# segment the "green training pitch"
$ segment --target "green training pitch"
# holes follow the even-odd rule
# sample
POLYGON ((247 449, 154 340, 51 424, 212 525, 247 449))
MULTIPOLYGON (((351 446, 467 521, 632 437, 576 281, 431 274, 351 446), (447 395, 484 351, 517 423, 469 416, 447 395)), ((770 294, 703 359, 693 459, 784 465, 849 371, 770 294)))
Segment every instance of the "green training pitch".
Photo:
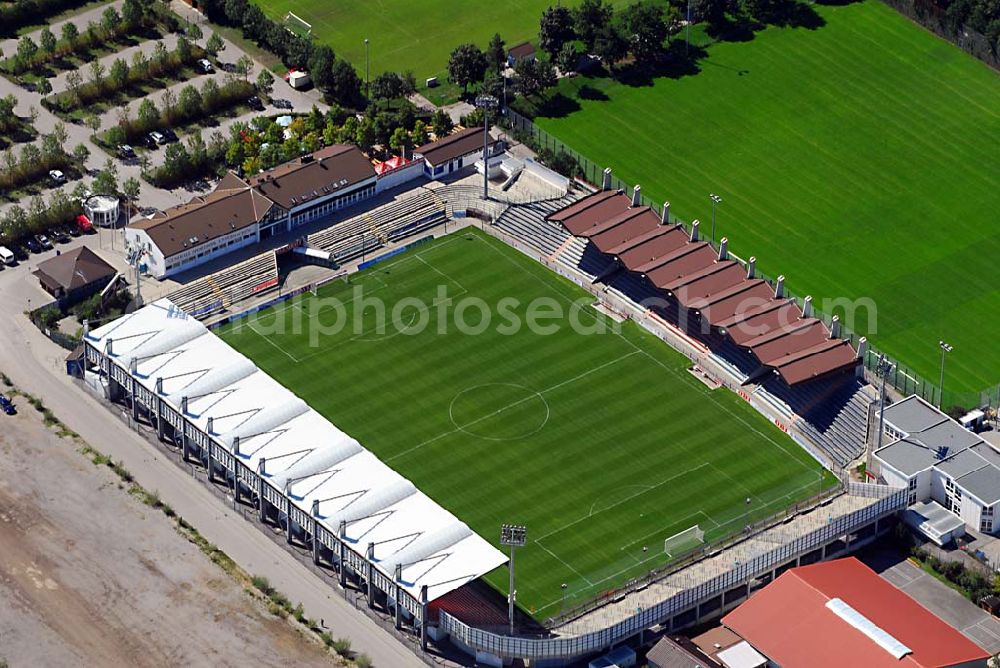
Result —
MULTIPOLYGON (((779 430, 728 390, 711 390, 686 371, 688 360, 629 321, 620 327, 594 309, 587 293, 494 239, 475 231, 462 231, 379 263, 343 282, 327 284, 318 295, 282 304, 220 331, 222 337, 495 545, 502 522, 526 524, 529 544, 517 554, 518 604, 541 620, 666 562, 663 539, 698 524, 710 541, 741 530, 751 520, 775 513, 834 484, 833 477, 779 430), (375 307, 359 308, 358 287, 365 297, 382 299, 391 315, 393 305, 404 304, 395 322, 378 333, 375 307), (558 308, 563 315, 538 322, 555 330, 547 333, 512 327, 513 317, 526 324, 531 303, 548 312, 558 308), (431 305, 442 285, 453 302, 443 311, 431 305), (318 322, 328 332, 347 322, 344 330, 310 340, 318 322), (480 300, 492 314, 488 322, 471 300, 480 300), (292 334, 294 310, 307 326, 292 334), (456 328, 458 315, 481 334, 456 328), (322 303, 336 297, 345 310, 322 303)), ((505 568, 486 576, 499 591, 508 589, 505 568)))
MULTIPOLYGON (((371 77, 385 71, 413 71, 420 83, 427 77, 436 76, 443 82, 447 75, 447 64, 450 53, 459 44, 472 42, 485 49, 494 34, 499 32, 509 47, 524 41, 532 41, 536 46, 540 18, 543 10, 553 3, 549 0, 510 0, 503 2, 488 0, 470 0, 460 3, 449 0, 384 0, 380 2, 363 2, 356 0, 259 0, 260 7, 274 20, 283 20, 289 11, 311 24, 315 40, 330 45, 338 55, 350 61, 364 78, 366 57, 364 40, 369 38, 369 64, 371 77)), ((628 0, 612 0, 611 5, 624 6, 628 0)), ((563 4, 576 5, 579 0, 563 4)))
POLYGON ((717 236, 729 236, 731 249, 742 257, 757 256, 759 268, 771 276, 786 274, 789 288, 798 295, 812 294, 817 306, 826 298, 870 298, 877 307, 877 320, 860 308, 851 328, 937 386, 941 338, 955 346, 947 361, 946 398, 967 400, 1000 381, 1000 350, 990 335, 1000 327, 1000 226, 996 225, 1000 201, 1000 78, 993 70, 874 0, 841 6, 811 5, 826 24, 817 29, 767 28, 749 42, 712 44, 695 75, 655 78, 650 85, 630 86, 605 78, 564 79, 559 90, 570 99, 568 116, 535 119, 538 125, 599 165, 612 166, 616 175, 659 202, 667 200, 682 219, 701 218, 703 233, 711 227, 713 191, 724 199, 717 209, 717 236))

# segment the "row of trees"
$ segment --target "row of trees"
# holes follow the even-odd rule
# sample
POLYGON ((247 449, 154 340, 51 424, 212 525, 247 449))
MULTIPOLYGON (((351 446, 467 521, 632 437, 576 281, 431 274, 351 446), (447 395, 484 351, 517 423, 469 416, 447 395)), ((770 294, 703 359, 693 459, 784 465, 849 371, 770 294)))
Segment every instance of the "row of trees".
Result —
POLYGON ((19 153, 10 148, 6 149, 0 156, 0 182, 5 190, 13 191, 45 178, 51 169, 65 169, 72 163, 72 158, 66 151, 64 147, 67 137, 67 132, 63 123, 57 123, 52 133, 43 136, 40 146, 33 143, 23 145, 19 153))
POLYGON ((113 99, 122 92, 162 78, 174 78, 183 68, 192 66, 197 60, 205 56, 205 51, 181 36, 174 50, 169 52, 163 42, 157 42, 151 56, 147 57, 142 50, 135 51, 130 63, 123 58, 116 59, 108 69, 98 60, 91 61, 88 70, 88 78, 85 82, 83 76, 77 69, 67 74, 67 90, 43 101, 48 108, 64 113, 103 100, 113 99))
POLYGON ((40 196, 35 196, 28 201, 27 208, 17 205, 10 207, 4 216, 0 228, 0 245, 12 245, 27 237, 37 234, 43 234, 54 226, 69 222, 82 212, 81 200, 58 190, 52 193, 47 202, 40 196))
POLYGON ((14 94, 9 94, 0 99, 0 136, 8 136, 23 130, 25 130, 25 119, 16 115, 14 111, 18 100, 14 94))
POLYGON ((96 48, 152 27, 159 21, 160 17, 152 0, 125 0, 120 13, 114 6, 108 6, 103 12, 99 23, 90 21, 82 34, 72 21, 64 23, 58 37, 47 26, 39 33, 38 44, 27 34, 18 41, 17 49, 7 64, 9 71, 17 75, 29 70, 36 70, 53 61, 78 53, 86 53, 96 48))
POLYGON ((312 79, 317 88, 323 91, 328 100, 354 109, 364 105, 361 93, 361 80, 352 65, 342 58, 337 58, 332 48, 326 45, 315 45, 309 40, 292 33, 279 23, 267 18, 258 6, 248 0, 202 0, 201 7, 211 21, 240 28, 244 36, 281 58, 286 66, 309 70, 312 79))
POLYGON ((971 28, 985 36, 989 42, 994 56, 1000 56, 1000 0, 933 0, 936 10, 944 12, 946 28, 956 36, 966 27, 971 28))
POLYGON ((111 146, 128 143, 154 130, 181 126, 215 116, 221 112, 245 102, 255 91, 254 86, 246 80, 232 78, 220 86, 212 79, 207 80, 200 90, 189 84, 176 95, 168 87, 161 96, 158 105, 148 98, 143 100, 138 109, 136 118, 131 118, 127 107, 122 111, 118 124, 105 133, 104 142, 111 146))

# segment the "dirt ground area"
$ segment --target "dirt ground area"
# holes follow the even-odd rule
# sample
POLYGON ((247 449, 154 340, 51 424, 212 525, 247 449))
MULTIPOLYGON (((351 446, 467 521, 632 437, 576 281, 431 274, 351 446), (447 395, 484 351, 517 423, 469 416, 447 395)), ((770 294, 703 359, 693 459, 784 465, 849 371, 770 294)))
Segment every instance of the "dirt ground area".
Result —
POLYGON ((333 660, 317 641, 299 632, 290 622, 272 616, 238 584, 175 530, 171 520, 128 494, 122 482, 105 466, 96 466, 77 450, 81 445, 56 436, 26 400, 20 398, 17 417, 0 415, 0 659, 13 668, 21 666, 142 666, 333 665, 333 660))

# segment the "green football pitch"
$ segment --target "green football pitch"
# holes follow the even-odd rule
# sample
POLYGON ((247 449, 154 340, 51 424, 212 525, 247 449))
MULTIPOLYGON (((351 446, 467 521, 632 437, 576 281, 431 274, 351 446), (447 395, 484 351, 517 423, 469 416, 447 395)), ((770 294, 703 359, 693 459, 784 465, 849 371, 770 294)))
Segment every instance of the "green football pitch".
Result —
MULTIPOLYGON (((471 42, 484 49, 495 32, 501 34, 508 47, 528 39, 536 44, 542 10, 554 3, 549 0, 509 0, 505 2, 490 0, 466 0, 460 3, 450 0, 383 0, 379 2, 364 2, 357 0, 259 0, 258 4, 274 20, 283 20, 289 11, 312 25, 315 40, 330 45, 338 55, 350 60, 363 78, 366 58, 364 40, 369 38, 369 65, 372 78, 383 71, 413 71, 419 82, 434 75, 445 81, 449 54, 459 44, 471 42)), ((624 6, 628 0, 612 0, 611 5, 624 6)), ((578 0, 562 4, 577 5, 578 0)))
MULTIPOLYGON (((708 541, 742 530, 749 521, 777 512, 836 483, 812 458, 741 399, 723 389, 711 390, 687 372, 688 360, 631 322, 619 324, 595 311, 587 293, 480 231, 461 231, 379 263, 343 282, 336 282, 219 331, 222 337, 495 545, 502 522, 526 524, 529 542, 517 555, 518 605, 541 620, 666 562, 664 539, 698 524, 708 541), (380 332, 374 298, 384 303, 389 322, 380 332), (549 315, 529 326, 530 317, 549 315)), ((505 568, 486 577, 501 592, 508 588, 505 568)))
POLYGON ((785 274, 789 288, 798 295, 813 294, 816 306, 826 299, 871 299, 878 317, 859 307, 852 328, 937 386, 942 339, 955 346, 946 363, 946 399, 970 402, 984 389, 1000 383, 1000 348, 994 340, 1000 317, 1000 79, 990 68, 912 23, 881 2, 869 1, 839 6, 811 5, 826 24, 817 29, 767 28, 748 41, 711 44, 695 75, 657 78, 647 85, 631 86, 605 78, 564 79, 559 90, 571 100, 562 108, 577 109, 562 117, 538 118, 535 123, 601 166, 612 166, 616 175, 657 201, 670 200, 673 212, 687 220, 699 218, 707 232, 712 217, 711 192, 724 198, 717 210, 717 236, 729 236, 731 250, 743 257, 756 255, 759 268, 771 276, 785 274))

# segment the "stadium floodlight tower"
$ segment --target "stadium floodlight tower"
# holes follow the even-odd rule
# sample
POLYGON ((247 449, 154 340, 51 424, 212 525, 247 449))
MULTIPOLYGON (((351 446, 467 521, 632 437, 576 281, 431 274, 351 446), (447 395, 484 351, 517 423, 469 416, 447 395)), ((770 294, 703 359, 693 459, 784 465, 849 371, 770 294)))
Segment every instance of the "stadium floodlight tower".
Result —
POLYGON ((709 196, 712 202, 713 209, 711 238, 714 246, 715 240, 716 216, 716 206, 722 202, 722 198, 711 192, 709 196))
POLYGON ((489 200, 488 187, 488 154, 489 124, 488 119, 489 111, 496 108, 499 102, 498 98, 492 95, 486 94, 481 94, 476 97, 475 102, 476 107, 483 110, 484 122, 484 137, 483 158, 484 180, 484 187, 483 200, 489 200))
POLYGON ((946 355, 954 350, 952 346, 940 339, 939 346, 942 350, 941 357, 940 374, 938 407, 941 408, 943 404, 943 386, 944 380, 946 355))
POLYGON ((514 559, 514 551, 516 547, 524 547, 526 544, 526 527, 523 525, 503 524, 501 528, 501 536, 500 541, 501 545, 509 546, 510 550, 509 573, 510 574, 508 599, 509 607, 509 625, 511 636, 514 632, 514 609, 516 597, 515 582, 514 559))

